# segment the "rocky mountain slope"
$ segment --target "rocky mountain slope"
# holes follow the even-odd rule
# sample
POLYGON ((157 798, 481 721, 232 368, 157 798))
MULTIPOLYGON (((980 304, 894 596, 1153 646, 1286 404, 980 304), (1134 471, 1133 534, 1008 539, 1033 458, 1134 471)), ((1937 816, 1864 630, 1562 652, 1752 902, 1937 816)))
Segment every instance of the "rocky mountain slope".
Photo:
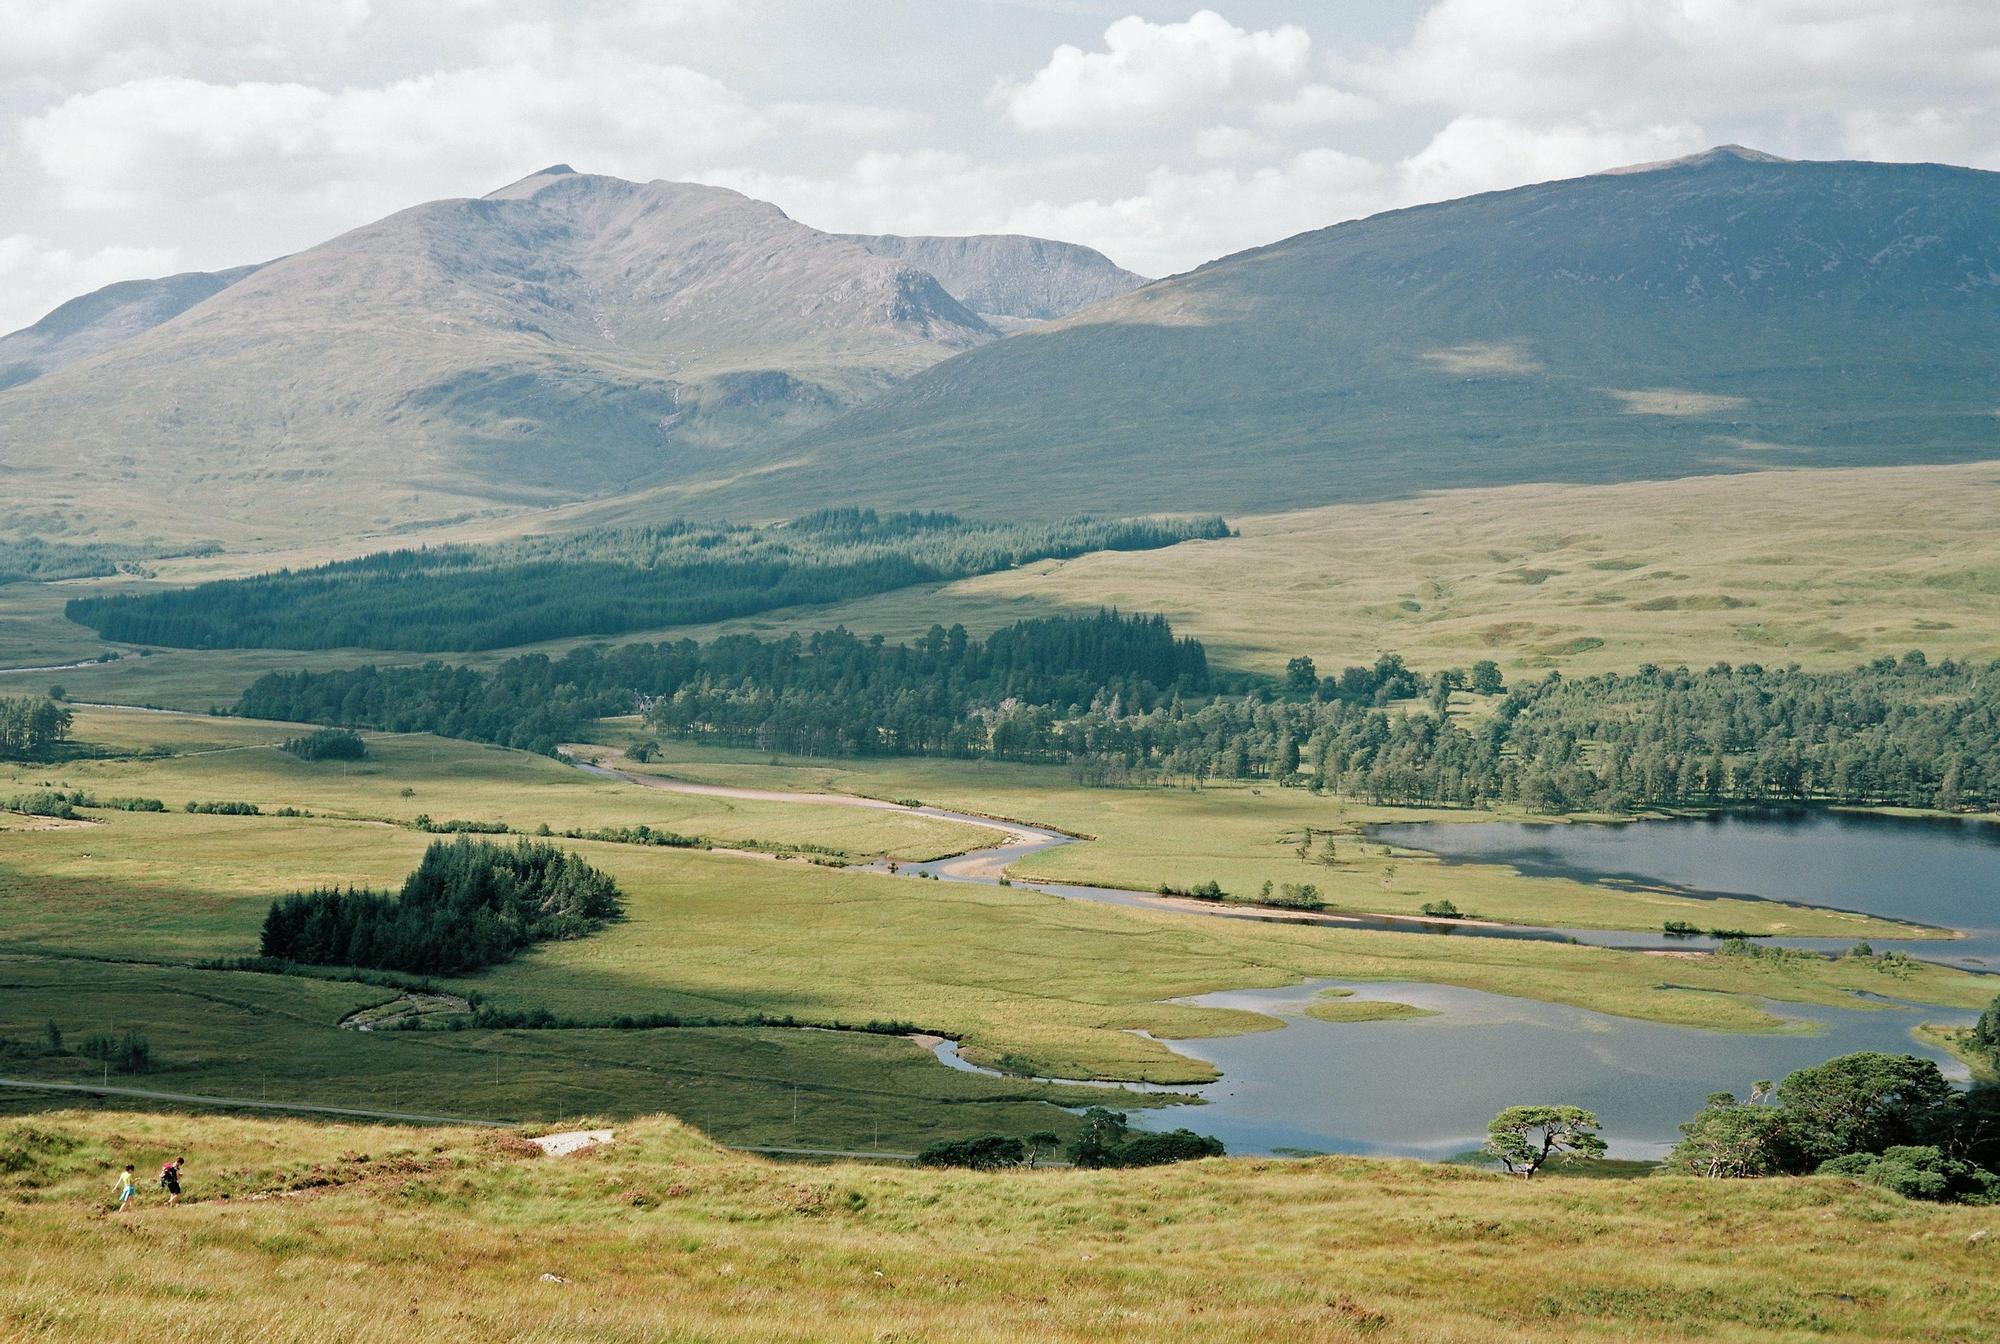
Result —
POLYGON ((938 237, 842 234, 875 255, 901 260, 935 275, 947 290, 995 326, 1016 328, 1062 317, 1092 304, 1119 296, 1147 283, 1146 278, 1122 269, 1103 254, 1085 246, 1021 235, 938 237))
POLYGON ((164 323, 258 269, 253 264, 219 272, 189 272, 161 278, 117 282, 62 304, 33 325, 0 337, 0 389, 22 383, 102 351, 164 323))
POLYGON ((994 339, 997 333, 923 268, 794 222, 776 207, 717 187, 588 176, 558 165, 484 197, 423 204, 258 269, 120 285, 73 302, 0 346, 16 375, 0 396, 0 462, 39 513, 149 533, 280 537, 320 528, 371 530, 502 505, 570 501, 650 481, 733 473, 748 464, 742 444, 795 430, 867 399, 940 358, 994 339), (227 527, 188 516, 228 514, 227 527))
MULTIPOLYGON (((1163 280, 943 363, 790 445, 793 465, 758 479, 761 500, 850 496, 887 504, 1059 513, 1077 508, 1253 510, 1410 495, 1434 488, 1547 480, 1606 481, 1771 467, 1951 461, 2000 456, 2000 173, 1922 164, 1790 162, 1729 146, 1693 158, 1407 209, 1296 236, 1163 280)), ((722 490, 709 506, 736 508, 744 492, 722 490)))

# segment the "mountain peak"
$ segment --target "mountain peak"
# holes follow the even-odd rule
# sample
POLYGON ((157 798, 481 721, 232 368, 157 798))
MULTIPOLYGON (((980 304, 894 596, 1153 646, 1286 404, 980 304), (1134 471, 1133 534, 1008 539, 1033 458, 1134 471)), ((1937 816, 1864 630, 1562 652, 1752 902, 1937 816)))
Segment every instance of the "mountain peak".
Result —
POLYGON ((487 194, 483 199, 492 200, 508 200, 525 199, 555 181, 568 177, 583 176, 567 163, 557 163, 541 169, 522 178, 487 194))
POLYGON ((1732 143, 1718 146, 1697 153, 1676 158, 1611 168, 1603 171, 1600 176, 1620 175, 1682 169, 1700 168, 1732 163, 1777 164, 1788 164, 1796 161, 1732 143))

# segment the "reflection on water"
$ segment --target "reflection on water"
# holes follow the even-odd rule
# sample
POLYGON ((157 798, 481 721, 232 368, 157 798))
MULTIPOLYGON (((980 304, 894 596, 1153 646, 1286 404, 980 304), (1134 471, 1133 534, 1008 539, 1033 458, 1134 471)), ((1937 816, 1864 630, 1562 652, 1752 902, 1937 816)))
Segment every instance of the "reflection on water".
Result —
POLYGON ((1963 965, 2000 968, 2000 822, 1892 817, 1860 813, 1766 809, 1681 819, 1660 819, 1618 824, 1541 824, 1509 821, 1399 824, 1370 828, 1371 839, 1435 853, 1449 861, 1503 864, 1539 876, 1673 886, 1695 894, 1748 896, 1831 907, 1966 931, 1962 942, 1912 941, 1897 944, 1914 955, 1963 965))
POLYGON ((1133 1112, 1134 1125, 1151 1129, 1191 1128, 1221 1137, 1234 1153, 1294 1150, 1447 1157, 1479 1146, 1489 1119, 1506 1105, 1577 1104, 1599 1113, 1614 1157, 1651 1158, 1663 1155, 1712 1091, 1746 1092, 1750 1084, 1859 1049, 1918 1054, 1937 1060, 1950 1077, 1964 1078, 1964 1068, 1910 1036, 1918 1023, 1968 1024, 1976 1015, 1929 1008, 1837 1009, 1771 1003, 1771 1012, 1800 1023, 1798 1034, 1738 1035, 1647 1023, 1561 1006, 1427 983, 1317 982, 1285 989, 1230 991, 1200 996, 1189 1003, 1273 1014, 1287 1021, 1282 1031, 1169 1043, 1177 1052, 1213 1063, 1224 1077, 1197 1090, 1207 1106, 1133 1112), (1329 984, 1352 989, 1356 998, 1397 1001, 1432 1010, 1437 1016, 1380 1022, 1330 1023, 1304 1016, 1302 1009, 1329 984))

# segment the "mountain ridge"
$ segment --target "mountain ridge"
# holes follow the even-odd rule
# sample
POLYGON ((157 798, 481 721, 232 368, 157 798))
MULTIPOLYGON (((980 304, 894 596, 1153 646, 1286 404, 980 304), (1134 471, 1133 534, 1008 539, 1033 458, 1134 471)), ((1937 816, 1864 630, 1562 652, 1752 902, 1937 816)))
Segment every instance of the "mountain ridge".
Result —
MULTIPOLYGON (((252 530, 313 524, 368 529, 501 507, 571 502, 657 477, 732 468, 746 440, 824 417, 955 351, 996 339, 996 330, 920 267, 794 221, 776 206, 718 186, 631 182, 553 165, 482 196, 421 203, 269 264, 118 285, 80 297, 0 345, 13 384, 0 394, 1 464, 40 491, 37 522, 55 513, 166 536, 191 498, 243 511, 252 530), (365 504, 331 498, 338 481, 369 483, 365 504)), ((0 528, 22 525, 24 515, 0 510, 0 528)))
MULTIPOLYGON (((996 507, 980 478, 1036 479, 1035 506, 1058 512, 1116 498, 1132 509, 1270 510, 1526 481, 1611 481, 1788 465, 1859 465, 2000 457, 2000 372, 2000 174, 1936 165, 1798 162, 1727 147, 1641 172, 1597 174, 1400 209, 1311 231, 1218 259, 938 365, 787 445, 793 466, 758 480, 764 495, 807 497, 836 481, 890 507, 996 507)), ((727 511, 741 494, 725 486, 705 502, 727 511)))

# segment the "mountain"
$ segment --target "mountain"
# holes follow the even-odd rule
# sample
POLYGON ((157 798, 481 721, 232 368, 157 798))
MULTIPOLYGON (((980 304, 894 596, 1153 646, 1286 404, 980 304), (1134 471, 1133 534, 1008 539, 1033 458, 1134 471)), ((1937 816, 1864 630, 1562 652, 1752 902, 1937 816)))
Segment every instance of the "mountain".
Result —
POLYGON ((64 303, 31 326, 0 337, 0 389, 16 385, 95 354, 165 322, 258 269, 253 264, 219 272, 188 272, 167 277, 118 282, 64 303))
POLYGON ((244 274, 180 277, 99 291, 7 340, 13 366, 47 369, 0 392, 0 468, 39 511, 164 534, 295 535, 327 528, 366 530, 504 505, 568 501, 650 480, 737 470, 745 440, 823 418, 952 353, 993 340, 995 332, 924 270, 794 222, 775 206, 715 187, 581 175, 560 164, 484 197, 423 204, 244 274))
POLYGON ((933 274, 945 288, 988 322, 1004 330, 1060 318, 1089 305, 1124 294, 1148 282, 1146 278, 1124 270, 1098 251, 1081 245, 1021 235, 938 237, 841 234, 874 254, 906 262, 933 274))
POLYGON ((1402 496, 1452 486, 1657 478, 1768 467, 1955 461, 2000 456, 2000 174, 1937 165, 1787 161, 1729 146, 1687 159, 1405 209, 1308 233, 1222 259, 952 358, 786 446, 791 465, 705 497, 712 510, 830 499, 1016 514, 1093 508, 1257 510, 1402 496))

